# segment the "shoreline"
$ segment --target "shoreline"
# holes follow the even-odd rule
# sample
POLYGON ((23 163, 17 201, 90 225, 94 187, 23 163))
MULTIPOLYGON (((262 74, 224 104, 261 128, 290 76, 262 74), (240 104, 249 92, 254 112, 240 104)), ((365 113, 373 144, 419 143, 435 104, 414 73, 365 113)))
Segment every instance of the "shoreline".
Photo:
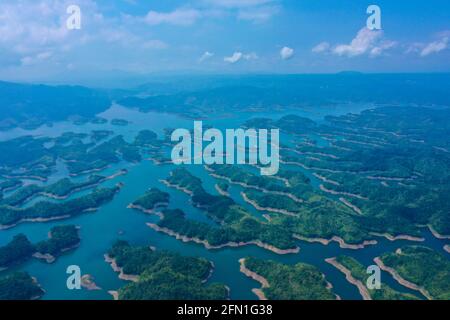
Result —
POLYGON ((177 190, 181 191, 189 195, 189 196, 193 196, 195 194, 187 188, 181 187, 178 185, 176 185, 172 184, 165 179, 160 179, 159 181, 168 187, 173 188, 177 190))
POLYGON ((256 201, 249 199, 245 192, 242 191, 240 194, 245 202, 253 206, 256 210, 260 211, 264 211, 273 213, 277 213, 286 215, 291 216, 298 216, 298 215, 294 213, 283 209, 279 209, 267 207, 261 207, 256 201))
POLYGON ((95 183, 89 184, 86 185, 69 191, 70 192, 65 195, 61 196, 50 193, 43 192, 39 192, 31 197, 38 196, 43 196, 51 199, 60 200, 64 200, 68 198, 72 195, 79 192, 84 190, 98 187, 101 183, 114 179, 117 177, 125 175, 128 173, 128 169, 122 169, 109 176, 107 176, 95 183))
POLYGON ((109 294, 112 296, 114 301, 118 301, 119 299, 119 292, 115 290, 109 290, 108 293, 109 294))
POLYGON ((117 265, 116 259, 112 258, 107 254, 104 254, 104 261, 111 265, 111 268, 117 273, 119 273, 118 278, 119 276, 119 279, 127 281, 138 282, 139 276, 135 275, 129 275, 124 273, 122 268, 117 265))
POLYGON ((342 197, 340 197, 339 200, 341 202, 346 206, 351 209, 356 213, 361 216, 362 215, 363 215, 362 211, 355 205, 350 202, 346 199, 342 197))
POLYGON ((365 300, 372 300, 372 298, 368 290, 361 281, 354 278, 352 274, 351 275, 351 271, 337 261, 335 257, 333 258, 328 258, 324 261, 332 265, 337 269, 342 272, 345 276, 347 281, 357 287, 364 301, 365 300))
POLYGON ((205 168, 209 173, 209 175, 215 178, 224 180, 228 182, 230 184, 238 185, 245 188, 258 190, 264 193, 285 196, 290 198, 296 202, 300 203, 304 203, 304 200, 299 198, 294 195, 290 193, 279 191, 273 191, 269 190, 253 185, 249 185, 245 183, 241 182, 234 181, 230 178, 225 176, 223 176, 216 174, 213 170, 209 168, 205 168))
POLYGON ((340 183, 336 181, 328 179, 325 177, 319 174, 314 172, 313 175, 315 177, 325 183, 327 183, 332 184, 336 186, 340 186, 340 183))
MULTIPOLYGON (((33 257, 37 259, 45 260, 48 264, 51 264, 55 262, 59 256, 60 256, 66 252, 73 250, 79 247, 81 243, 81 239, 79 234, 81 227, 79 226, 74 227, 76 228, 79 240, 78 242, 71 246, 63 248, 57 254, 53 255, 49 253, 45 253, 37 252, 33 253, 32 256, 33 257)), ((48 233, 48 239, 52 239, 52 234, 50 230, 48 233)))
POLYGON ((323 184, 319 184, 321 185, 319 186, 320 190, 326 193, 333 195, 339 195, 353 197, 362 200, 367 200, 369 199, 360 195, 346 192, 337 191, 326 188, 323 184))
POLYGON ((383 262, 380 257, 376 257, 375 259, 374 257, 374 261, 380 268, 380 269, 388 273, 401 285, 412 290, 418 291, 429 300, 433 300, 432 296, 429 293, 425 288, 421 287, 420 286, 405 279, 401 276, 400 276, 396 270, 390 267, 386 266, 383 262))
POLYGON ((248 277, 260 283, 261 284, 261 288, 256 288, 252 289, 252 291, 259 299, 260 300, 268 300, 263 291, 264 288, 268 288, 270 287, 269 282, 265 278, 258 274, 252 271, 245 266, 245 258, 243 258, 238 260, 240 264, 240 272, 247 276, 248 277))
POLYGON ((303 241, 305 241, 311 243, 317 242, 322 244, 323 245, 328 245, 332 242, 336 242, 338 243, 340 248, 343 249, 348 249, 357 250, 364 249, 366 246, 379 244, 376 240, 366 240, 359 244, 350 244, 346 243, 343 239, 337 236, 333 236, 331 239, 319 238, 309 238, 294 234, 293 237, 298 240, 303 241))
POLYGON ((208 241, 197 238, 192 238, 182 235, 171 230, 166 228, 161 227, 156 224, 151 223, 147 223, 147 226, 158 232, 164 233, 175 238, 184 242, 192 242, 203 245, 207 249, 215 250, 218 249, 222 249, 228 247, 234 248, 249 245, 254 245, 281 255, 296 253, 300 252, 300 248, 298 247, 290 249, 280 249, 275 247, 271 245, 265 244, 258 240, 257 241, 241 242, 238 243, 234 242, 230 242, 223 244, 215 246, 209 244, 208 241))
POLYGON ((226 197, 230 197, 230 193, 220 188, 221 187, 217 184, 215 184, 215 188, 217 192, 221 195, 226 197))
POLYGON ((135 204, 131 203, 127 206, 128 209, 132 209, 140 211, 144 213, 152 215, 156 215, 162 219, 163 217, 162 213, 157 211, 156 210, 162 207, 166 207, 170 204, 166 202, 159 202, 161 203, 156 203, 154 207, 151 209, 147 209, 143 207, 138 205, 133 205, 135 204))
POLYGON ((403 240, 412 241, 421 242, 425 241, 425 238, 417 237, 404 234, 402 234, 395 236, 392 235, 387 233, 382 233, 370 232, 369 234, 380 237, 383 237, 390 241, 394 241, 403 240))
MULTIPOLYGON (((2 230, 6 230, 17 226, 18 225, 22 223, 31 222, 36 222, 40 223, 51 222, 51 221, 67 219, 86 213, 93 212, 98 210, 98 207, 93 207, 91 208, 87 208, 82 210, 78 213, 74 214, 68 214, 60 216, 57 216, 45 218, 41 217, 33 218, 22 218, 18 220, 14 223, 13 224, 5 225, 0 224, 0 231, 2 230)), ((115 195, 122 188, 123 184, 119 183, 115 185, 119 190, 115 190, 115 195)))
POLYGON ((64 215, 62 216, 58 216, 47 218, 25 218, 21 219, 15 223, 14 224, 6 225, 1 225, 0 223, 0 231, 2 230, 6 230, 17 226, 18 225, 22 223, 31 222, 37 222, 42 223, 54 221, 59 220, 67 219, 73 216, 69 215, 64 215))
POLYGON ((427 226, 428 228, 435 238, 442 240, 450 240, 450 235, 442 235, 437 232, 429 223, 427 226))

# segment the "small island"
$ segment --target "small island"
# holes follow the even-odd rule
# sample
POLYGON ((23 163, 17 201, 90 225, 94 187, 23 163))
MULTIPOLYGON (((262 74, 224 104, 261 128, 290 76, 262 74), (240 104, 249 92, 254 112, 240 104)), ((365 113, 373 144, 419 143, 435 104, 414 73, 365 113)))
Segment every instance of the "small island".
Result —
POLYGON ((160 190, 156 188, 151 188, 142 196, 130 204, 129 203, 128 208, 139 210, 143 212, 151 214, 155 213, 155 210, 163 208, 168 206, 169 202, 169 194, 160 190))
POLYGON ((35 246, 36 251, 33 255, 33 257, 46 260, 47 263, 53 263, 56 259, 60 255, 79 246, 80 241, 79 232, 79 227, 72 225, 68 225, 66 226, 57 226, 52 228, 49 233, 49 238, 50 239, 38 242, 35 246))
POLYGON ((291 266, 271 261, 250 257, 243 259, 239 259, 241 272, 247 276, 261 283, 261 289, 254 289, 253 292, 262 300, 336 300, 338 297, 333 293, 331 284, 325 280, 325 276, 315 267, 309 264, 299 263, 291 266))
POLYGON ((45 293, 38 283, 36 279, 31 277, 28 273, 22 272, 16 272, 9 275, 0 278, 0 300, 36 300, 41 298, 45 293))
POLYGON ((0 271, 4 270, 8 268, 22 263, 29 259, 36 250, 32 243, 28 239, 24 234, 19 234, 14 236, 12 240, 9 243, 2 247, 0 247, 0 271))
POLYGON ((205 283, 211 274, 213 266, 212 263, 203 258, 187 257, 177 254, 164 251, 153 250, 148 247, 135 247, 131 246, 125 241, 117 241, 109 251, 106 256, 108 262, 112 264, 114 270, 119 272, 123 275, 133 276, 129 279, 131 282, 118 290, 117 292, 112 292, 117 299, 122 300, 223 300, 228 298, 229 293, 226 286, 218 283, 208 284, 205 283))
POLYGON ((0 271, 25 262, 32 257, 45 260, 48 263, 52 263, 61 255, 65 252, 75 248, 79 245, 80 239, 78 232, 80 228, 72 225, 65 226, 56 226, 51 229, 49 233, 49 239, 41 241, 33 245, 24 234, 15 235, 11 241, 6 245, 0 248, 0 271))
POLYGON ((22 222, 44 222, 53 220, 64 219, 94 210, 103 204, 111 200, 120 189, 120 185, 110 188, 97 188, 89 194, 81 197, 63 202, 53 203, 55 202, 41 201, 29 207, 23 208, 18 208, 5 205, 0 205, 0 230, 10 228, 22 222))

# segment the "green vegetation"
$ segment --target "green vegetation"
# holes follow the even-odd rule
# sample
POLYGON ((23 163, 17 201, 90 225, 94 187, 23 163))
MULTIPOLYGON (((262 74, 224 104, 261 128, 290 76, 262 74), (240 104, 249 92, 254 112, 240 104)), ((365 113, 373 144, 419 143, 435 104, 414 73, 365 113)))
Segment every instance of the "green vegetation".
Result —
MULTIPOLYGON (((381 281, 381 288, 372 290, 368 289, 369 294, 373 300, 414 300, 418 299, 416 296, 406 293, 399 292, 393 289, 381 281)), ((365 285, 370 274, 367 274, 365 267, 355 259, 351 257, 347 256, 338 256, 335 260, 349 270, 354 278, 360 281, 365 285)))
POLYGON ((300 263, 293 265, 287 265, 271 261, 258 259, 251 257, 245 259, 245 267, 251 271, 266 279, 270 287, 261 288, 268 300, 336 300, 335 296, 329 288, 324 276, 317 268, 311 265, 300 263))
POLYGON ((77 227, 72 225, 65 226, 56 226, 51 229, 49 233, 49 239, 41 241, 33 245, 24 234, 18 234, 6 245, 0 248, 0 270, 8 268, 22 263, 31 258, 33 254, 37 253, 44 255, 48 254, 54 259, 59 256, 64 252, 78 245, 80 241, 77 227))
POLYGON ((133 202, 132 205, 140 207, 146 210, 152 210, 158 207, 167 205, 169 201, 169 194, 160 190, 156 188, 152 188, 149 190, 142 196, 133 202))
POLYGON ((403 278, 427 290, 434 299, 446 300, 450 299, 450 263, 447 257, 429 248, 420 246, 407 246, 394 253, 386 253, 380 257, 384 264, 388 267, 392 268, 403 278))
POLYGON ((291 249, 296 247, 294 240, 291 235, 284 230, 281 226, 274 224, 270 225, 257 219, 248 212, 242 207, 236 204, 231 198, 222 196, 215 196, 208 193, 203 189, 200 179, 191 175, 186 169, 180 168, 173 171, 167 181, 172 185, 183 189, 191 194, 192 203, 196 206, 203 209, 210 218, 221 223, 221 227, 215 227, 208 224, 194 221, 186 219, 184 213, 179 210, 167 210, 163 211, 164 218, 158 222, 158 226, 167 228, 177 233, 192 238, 198 238, 207 242, 213 246, 218 246, 223 245, 229 242, 250 242, 259 241, 265 244, 274 246, 279 249, 291 249))
POLYGON ((39 186, 34 184, 28 185, 20 189, 8 197, 0 201, 0 205, 16 206, 21 205, 36 196, 41 195, 58 198, 64 198, 76 191, 95 186, 106 180, 106 177, 98 175, 91 175, 87 181, 83 182, 73 182, 68 178, 63 178, 52 184, 45 186, 39 186))
POLYGON ((115 193, 119 191, 119 187, 118 186, 111 188, 100 188, 96 189, 89 194, 69 201, 56 203, 44 201, 38 202, 32 206, 25 208, 15 208, 4 205, 0 206, 0 225, 9 226, 16 224, 24 220, 32 220, 36 219, 45 220, 57 218, 74 216, 82 213, 87 210, 96 208, 109 201, 114 197, 115 193))
POLYGON ((228 295, 226 287, 221 284, 213 284, 205 285, 204 282, 209 276, 212 269, 212 264, 203 258, 185 257, 177 254, 161 251, 153 251, 147 247, 133 247, 124 241, 119 241, 114 244, 112 248, 108 253, 109 258, 114 258, 118 266, 122 268, 123 272, 127 274, 139 275, 139 281, 129 284, 119 290, 119 299, 124 300, 165 300, 169 299, 180 300, 219 300, 226 299, 228 295))
POLYGON ((105 110, 110 106, 110 102, 105 92, 90 89, 78 86, 52 86, 40 85, 20 84, 4 82, 0 82, 0 105, 6 106, 0 110, 0 130, 7 130, 18 126, 24 128, 33 129, 42 125, 58 121, 66 120, 75 116, 79 117, 92 118, 97 114, 105 110))
POLYGON ((30 277, 31 276, 24 272, 16 272, 12 274, 1 278, 0 279, 0 300, 32 300, 40 298, 44 293, 44 292, 39 286, 34 279, 30 277))
MULTIPOLYGON (((374 232, 395 235, 405 234, 417 236, 421 233, 418 225, 431 225, 439 234, 450 235, 450 204, 447 200, 450 189, 450 144, 448 137, 450 133, 449 109, 441 109, 400 107, 384 107, 353 114, 327 117, 325 125, 315 125, 304 119, 292 116, 284 117, 279 120, 263 119, 255 119, 246 125, 280 128, 284 131, 295 135, 294 147, 285 147, 281 152, 282 160, 308 171, 319 174, 329 181, 320 181, 329 192, 314 192, 337 202, 341 197, 358 208, 361 213, 352 212, 360 217, 340 215, 339 221, 350 220, 350 228, 355 235, 348 236, 347 240, 354 241, 368 237, 367 233, 374 232), (324 137, 321 143, 310 143, 302 137, 306 134, 316 137, 324 137)), ((236 174, 222 167, 222 174, 237 182, 250 181, 248 177, 236 174)), ((343 232, 335 233, 344 227, 336 226, 334 233, 342 237, 343 232)), ((309 201, 312 195, 307 195, 305 200, 309 201)), ((294 195, 302 194, 291 191, 294 195)))
MULTIPOLYGON (((36 250, 35 249, 26 236, 22 234, 18 234, 6 245, 0 248, 0 270, 5 269, 11 266, 19 264, 29 259, 36 250)), ((0 292, 1 295, 1 289, 0 292)))
POLYGON ((80 241, 78 228, 73 225, 68 225, 66 226, 59 226, 53 227, 50 231, 48 240, 38 242, 35 246, 36 251, 42 254, 51 254, 54 258, 58 256, 65 251, 78 245, 80 241))
POLYGON ((228 178, 235 183, 244 183, 245 192, 249 199, 255 201, 260 207, 286 210, 295 214, 295 216, 278 213, 271 213, 270 225, 282 230, 287 234, 294 234, 310 238, 324 238, 329 239, 335 236, 339 236, 346 242, 350 244, 358 244, 371 238, 364 224, 364 218, 356 216, 353 211, 338 202, 312 192, 312 186, 309 184, 310 180, 300 172, 281 171, 277 177, 288 180, 288 187, 284 182, 266 177, 256 176, 239 168, 228 166, 209 166, 213 173, 228 178), (293 197, 300 197, 303 202, 295 201, 293 197), (268 191, 264 193, 260 192, 261 188, 268 191))

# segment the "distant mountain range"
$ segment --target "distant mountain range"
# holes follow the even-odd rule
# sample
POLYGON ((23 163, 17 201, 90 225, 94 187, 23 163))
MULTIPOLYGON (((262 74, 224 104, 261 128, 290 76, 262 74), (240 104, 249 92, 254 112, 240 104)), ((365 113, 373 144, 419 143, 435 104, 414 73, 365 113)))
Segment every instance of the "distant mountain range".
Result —
POLYGON ((107 109, 110 105, 110 100, 105 92, 99 91, 77 86, 54 86, 20 84, 5 82, 0 82, 0 131, 18 126, 26 128, 35 128, 43 124, 58 121, 66 120, 72 117, 77 118, 82 117, 90 118, 99 113, 107 109))
POLYGON ((56 86, 21 84, 0 82, 0 131, 16 127, 35 128, 43 124, 66 120, 90 119, 110 106, 113 100, 124 106, 138 108, 143 111, 151 111, 177 113, 190 117, 201 117, 216 112, 259 111, 269 111, 280 108, 315 107, 326 105, 353 103, 362 103, 378 105, 450 106, 450 74, 363 74, 356 72, 343 72, 338 74, 318 75, 280 75, 176 76, 156 79, 151 82, 126 90, 119 89, 115 90, 94 89, 78 86, 56 86))

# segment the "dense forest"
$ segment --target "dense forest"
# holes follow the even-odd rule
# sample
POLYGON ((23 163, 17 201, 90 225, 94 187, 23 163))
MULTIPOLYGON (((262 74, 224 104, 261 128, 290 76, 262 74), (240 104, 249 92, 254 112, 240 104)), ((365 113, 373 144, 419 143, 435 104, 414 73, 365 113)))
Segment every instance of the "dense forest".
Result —
POLYGON ((126 285, 119 290, 119 299, 124 300, 165 300, 169 299, 180 300, 219 300, 228 298, 228 291, 224 285, 216 283, 210 284, 204 283, 208 279, 213 267, 210 262, 202 258, 187 257, 164 251, 153 250, 147 247, 133 247, 124 241, 117 241, 109 251, 108 256, 115 260, 116 264, 121 268, 125 274, 139 275, 138 281, 126 285))

